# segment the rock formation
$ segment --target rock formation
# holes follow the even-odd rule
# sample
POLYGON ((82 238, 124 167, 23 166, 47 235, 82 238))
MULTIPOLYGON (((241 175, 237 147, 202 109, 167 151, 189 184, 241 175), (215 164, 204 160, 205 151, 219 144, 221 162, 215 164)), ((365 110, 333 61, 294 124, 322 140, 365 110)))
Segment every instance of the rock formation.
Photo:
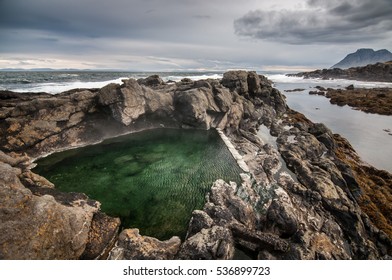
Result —
POLYGON ((348 105, 356 109, 369 113, 374 113, 384 115, 392 115, 392 88, 371 88, 373 89, 362 88, 356 89, 352 86, 345 89, 328 89, 325 94, 326 97, 330 99, 330 104, 336 104, 340 106, 348 105))
POLYGON ((385 82, 392 82, 392 61, 388 61, 390 62, 378 63, 359 67, 355 67, 349 68, 344 70, 339 68, 317 70, 308 72, 304 72, 293 74, 287 74, 287 76, 298 77, 302 77, 306 79, 310 78, 327 79, 339 79, 358 80, 362 81, 385 82))
MULTIPOLYGON (((99 211, 99 202, 91 200, 82 194, 66 193, 61 193, 53 189, 53 185, 45 179, 22 167, 25 162, 15 163, 15 158, 11 158, 0 151, 1 156, 0 169, 1 174, 0 187, 1 206, 0 211, 0 259, 77 259, 86 251, 86 247, 94 248, 93 240, 90 235, 91 227, 97 221, 95 213, 99 211)), ((108 242, 108 236, 104 234, 106 230, 111 232, 110 240, 119 227, 119 219, 110 218, 101 213, 111 222, 111 226, 97 232, 101 240, 99 246, 108 242)), ((95 258, 104 251, 102 247, 97 253, 90 254, 90 258, 95 258)))
MULTIPOLYGON (((0 179, 0 259, 109 258, 114 259, 232 259, 239 249, 254 258, 265 259, 375 259, 390 258, 392 245, 390 232, 374 219, 376 211, 366 212, 363 204, 358 203, 364 194, 365 178, 372 175, 346 159, 356 155, 354 150, 342 149, 342 141, 322 124, 313 124, 302 115, 289 109, 282 94, 264 77, 252 72, 232 71, 224 74, 223 79, 195 81, 185 79, 177 83, 166 84, 157 76, 137 80, 124 80, 122 85, 111 84, 98 90, 73 90, 52 96, 44 93, 26 94, 0 91, 0 148, 0 168, 3 175, 0 179), (241 175, 243 182, 239 185, 217 179, 206 198, 205 207, 193 212, 185 240, 174 237, 166 241, 140 235, 138 229, 124 229, 118 236, 119 220, 99 212, 99 203, 79 193, 61 193, 46 179, 30 171, 31 159, 53 152, 77 146, 92 144, 107 138, 134 131, 162 126, 171 127, 208 129, 219 128, 230 140, 249 168, 249 173, 241 175), (267 126, 277 139, 277 149, 269 143, 264 143, 257 133, 261 124, 267 126), (291 171, 285 171, 286 164, 291 171)), ((390 173, 378 173, 381 179, 389 180, 390 173)), ((388 224, 391 218, 386 211, 380 211, 388 224)), ((387 185, 382 185, 383 193, 391 193, 387 185)), ((388 206, 390 196, 385 195, 388 206)))

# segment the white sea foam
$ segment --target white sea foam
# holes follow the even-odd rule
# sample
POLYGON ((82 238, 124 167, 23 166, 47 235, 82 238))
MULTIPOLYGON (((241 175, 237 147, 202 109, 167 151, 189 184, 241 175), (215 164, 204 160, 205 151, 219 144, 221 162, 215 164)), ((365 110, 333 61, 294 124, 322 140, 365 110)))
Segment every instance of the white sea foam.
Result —
POLYGON ((190 74, 188 75, 172 75, 164 76, 161 78, 165 81, 167 81, 171 80, 176 82, 180 81, 185 78, 188 78, 194 80, 194 81, 206 79, 221 79, 223 76, 223 74, 204 74, 200 75, 190 74))
POLYGON ((384 82, 374 82, 362 81, 342 79, 331 79, 327 80, 316 78, 305 79, 302 77, 290 77, 284 74, 265 74, 266 77, 275 83, 281 83, 300 84, 321 85, 333 87, 342 87, 347 86, 352 84, 357 87, 371 88, 382 87, 392 87, 392 83, 384 82))
POLYGON ((284 74, 264 74, 267 78, 275 83, 275 82, 284 83, 303 83, 304 81, 305 80, 301 77, 290 77, 284 74))
POLYGON ((112 83, 122 84, 121 80, 125 78, 117 78, 119 79, 105 81, 93 82, 70 82, 48 83, 42 83, 32 84, 27 87, 16 88, 12 88, 12 91, 21 92, 44 92, 54 94, 60 93, 69 90, 79 88, 100 88, 112 83))

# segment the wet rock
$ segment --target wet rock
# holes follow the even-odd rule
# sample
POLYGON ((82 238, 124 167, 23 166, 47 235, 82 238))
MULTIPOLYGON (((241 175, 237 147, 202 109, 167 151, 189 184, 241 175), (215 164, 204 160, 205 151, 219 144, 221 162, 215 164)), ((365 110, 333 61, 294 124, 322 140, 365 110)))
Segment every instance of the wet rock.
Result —
POLYGON ((369 113, 374 113, 384 115, 392 115, 392 109, 390 104, 392 104, 392 90, 389 88, 361 88, 357 89, 351 88, 352 89, 340 90, 333 89, 329 89, 325 96, 330 99, 330 103, 340 106, 348 105, 356 109, 369 113))
POLYGON ((354 85, 352 84, 348 86, 347 85, 346 90, 354 90, 354 85))

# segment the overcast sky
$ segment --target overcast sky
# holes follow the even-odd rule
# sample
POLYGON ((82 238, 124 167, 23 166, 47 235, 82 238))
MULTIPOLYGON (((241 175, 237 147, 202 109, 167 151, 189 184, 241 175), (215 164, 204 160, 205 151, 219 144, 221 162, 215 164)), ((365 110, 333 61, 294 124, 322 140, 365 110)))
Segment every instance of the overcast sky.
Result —
POLYGON ((212 69, 221 70, 237 68, 260 70, 315 68, 329 67, 360 47, 392 50, 392 0, 184 0, 0 0, 0 68, 34 68, 38 67, 96 69, 117 69, 141 71, 194 70, 212 69))

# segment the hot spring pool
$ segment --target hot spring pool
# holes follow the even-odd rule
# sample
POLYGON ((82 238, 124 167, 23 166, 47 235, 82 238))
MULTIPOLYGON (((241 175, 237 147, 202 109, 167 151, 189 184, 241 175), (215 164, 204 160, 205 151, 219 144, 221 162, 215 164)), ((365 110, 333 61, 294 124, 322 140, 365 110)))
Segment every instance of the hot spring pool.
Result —
POLYGON ((81 192, 87 194, 90 198, 100 201, 102 211, 111 216, 120 217, 124 228, 138 227, 142 235, 154 236, 160 239, 167 239, 176 234, 182 238, 186 235, 187 226, 193 210, 202 208, 205 202, 205 196, 216 179, 221 178, 227 181, 241 182, 240 176, 241 170, 216 131, 173 129, 153 129, 111 139, 98 144, 57 153, 36 161, 37 166, 33 171, 45 177, 53 183, 59 190, 67 192, 81 192))

